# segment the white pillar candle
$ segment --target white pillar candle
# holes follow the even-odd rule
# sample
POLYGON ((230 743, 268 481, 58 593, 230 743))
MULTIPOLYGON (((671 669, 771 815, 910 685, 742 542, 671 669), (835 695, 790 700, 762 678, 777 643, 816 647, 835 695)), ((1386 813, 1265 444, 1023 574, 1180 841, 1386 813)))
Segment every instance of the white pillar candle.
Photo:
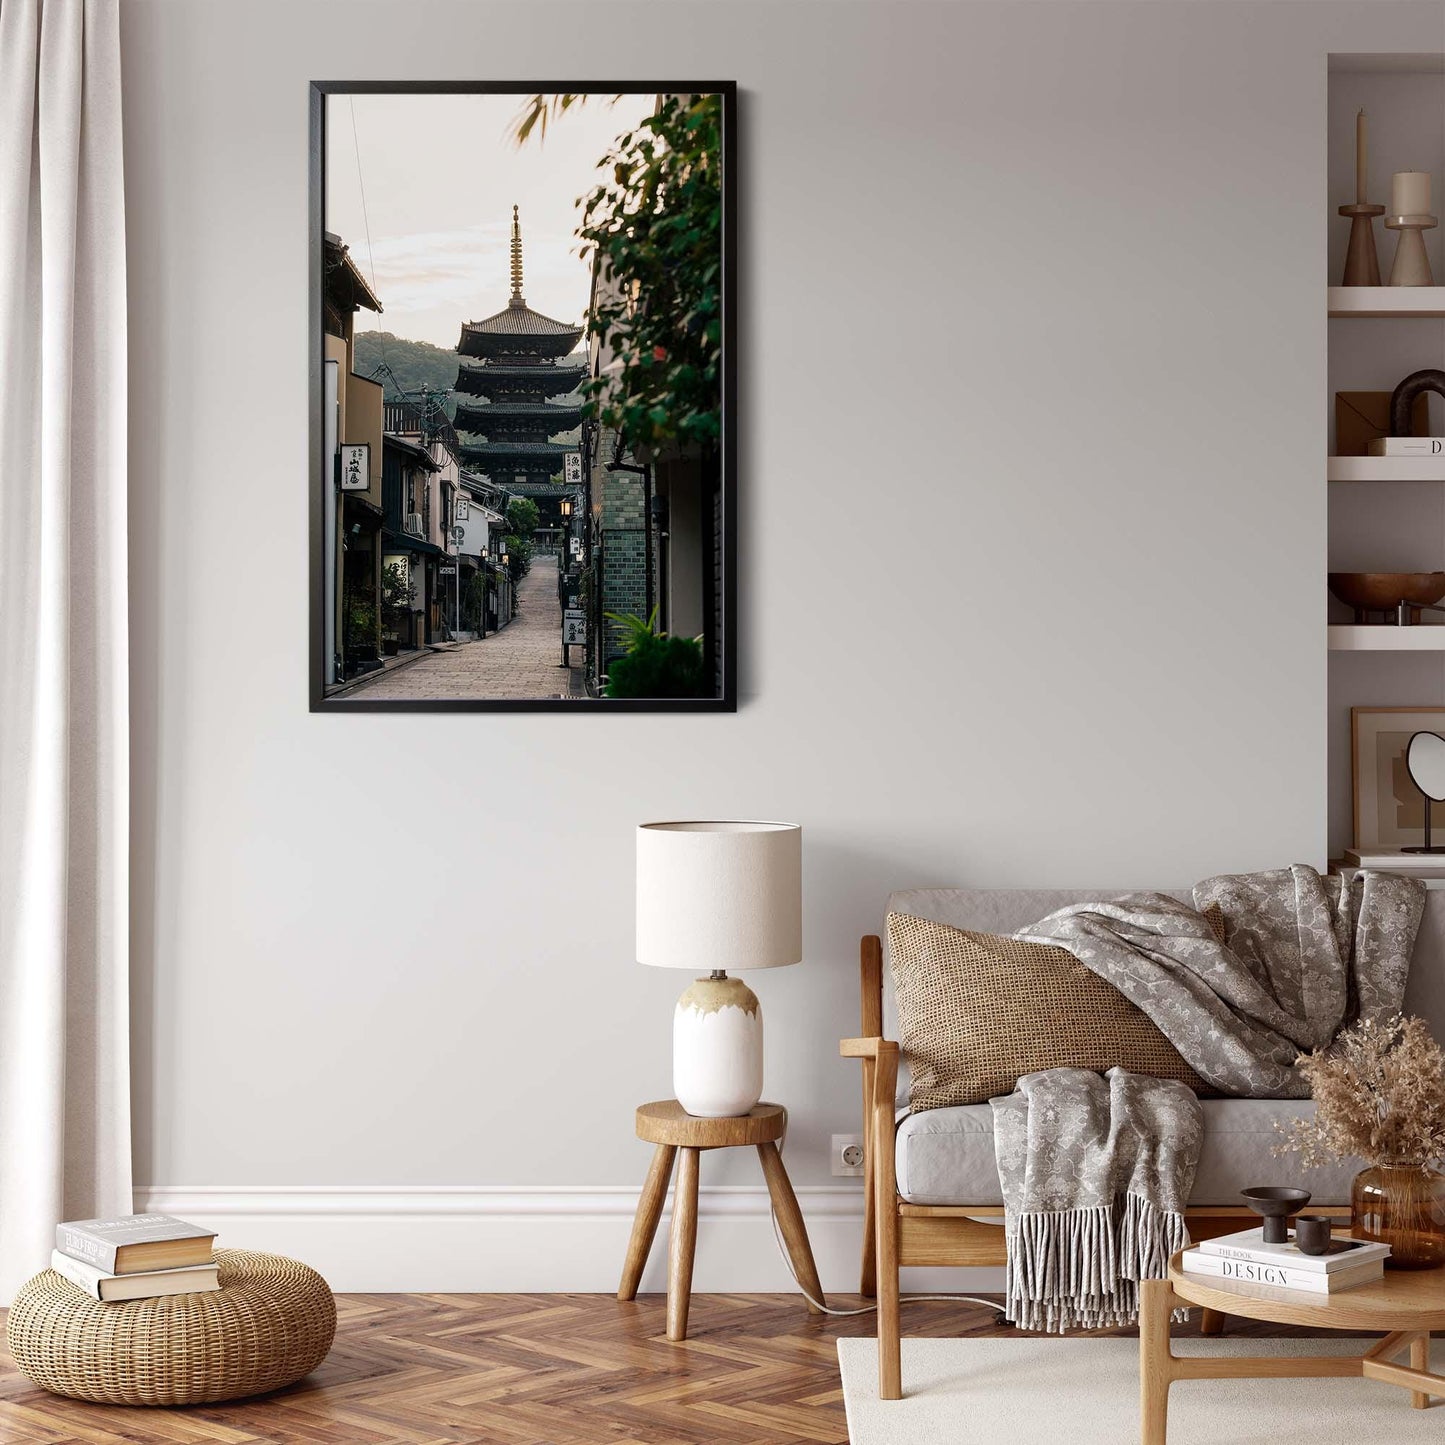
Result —
POLYGON ((1361 108, 1357 114, 1356 139, 1356 203, 1360 205, 1367 204, 1367 126, 1365 109, 1361 108))
POLYGON ((1426 215, 1430 213, 1431 186, 1429 173, 1420 171, 1406 171, 1393 174, 1392 180, 1390 213, 1395 216, 1410 215, 1426 215))

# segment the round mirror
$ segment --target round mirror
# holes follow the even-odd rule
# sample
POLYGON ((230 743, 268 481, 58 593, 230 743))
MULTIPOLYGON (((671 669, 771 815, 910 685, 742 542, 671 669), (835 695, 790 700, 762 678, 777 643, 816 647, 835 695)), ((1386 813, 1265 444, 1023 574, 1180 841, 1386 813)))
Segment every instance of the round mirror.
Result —
POLYGON ((1406 756, 1407 768, 1413 782, 1426 797, 1435 802, 1445 801, 1445 739, 1433 732, 1423 731, 1414 733, 1408 744, 1406 756))

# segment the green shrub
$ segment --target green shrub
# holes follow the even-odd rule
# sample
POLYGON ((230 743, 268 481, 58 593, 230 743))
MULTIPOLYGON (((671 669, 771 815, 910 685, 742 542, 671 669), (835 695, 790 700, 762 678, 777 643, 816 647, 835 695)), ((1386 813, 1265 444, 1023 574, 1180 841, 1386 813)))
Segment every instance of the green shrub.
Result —
POLYGON ((676 637, 656 631, 656 609, 646 621, 636 615, 608 613, 607 617, 624 629, 628 651, 609 666, 606 696, 614 698, 688 698, 708 696, 701 640, 676 637))

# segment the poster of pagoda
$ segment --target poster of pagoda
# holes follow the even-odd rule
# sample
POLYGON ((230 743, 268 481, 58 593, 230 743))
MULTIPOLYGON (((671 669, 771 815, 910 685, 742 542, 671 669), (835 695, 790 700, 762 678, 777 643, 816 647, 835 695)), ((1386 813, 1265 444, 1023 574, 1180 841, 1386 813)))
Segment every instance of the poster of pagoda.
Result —
POLYGON ((736 553, 734 372, 735 84, 576 85, 545 90, 522 84, 315 82, 311 88, 311 249, 310 702, 313 711, 446 710, 732 710, 736 705, 736 553))

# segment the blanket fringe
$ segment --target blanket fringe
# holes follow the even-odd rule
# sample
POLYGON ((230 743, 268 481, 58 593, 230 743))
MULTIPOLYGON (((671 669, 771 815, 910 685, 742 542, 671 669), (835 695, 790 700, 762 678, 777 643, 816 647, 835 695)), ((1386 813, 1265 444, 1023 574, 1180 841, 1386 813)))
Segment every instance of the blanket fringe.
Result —
POLYGON ((1130 1325, 1138 1320, 1138 1280, 1165 1277, 1170 1257, 1190 1243, 1182 1211, 1163 1210, 1138 1193, 1127 1192, 1119 1204, 1020 1215, 1008 1222, 1005 1317, 1021 1329, 1060 1334, 1071 1328, 1103 1328, 1130 1325))

